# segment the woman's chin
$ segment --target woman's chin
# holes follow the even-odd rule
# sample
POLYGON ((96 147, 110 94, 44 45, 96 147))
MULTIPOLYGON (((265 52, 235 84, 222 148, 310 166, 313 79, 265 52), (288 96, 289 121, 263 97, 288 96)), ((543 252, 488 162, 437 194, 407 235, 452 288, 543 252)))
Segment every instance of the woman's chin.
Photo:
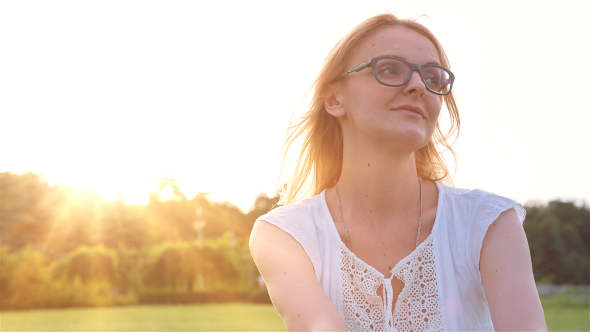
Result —
POLYGON ((395 128, 395 130, 388 131, 387 136, 388 137, 387 141, 392 142, 398 142, 402 145, 407 146, 415 146, 419 148, 425 145, 430 139, 433 133, 427 133, 424 129, 417 126, 412 126, 408 125, 400 128, 395 128))

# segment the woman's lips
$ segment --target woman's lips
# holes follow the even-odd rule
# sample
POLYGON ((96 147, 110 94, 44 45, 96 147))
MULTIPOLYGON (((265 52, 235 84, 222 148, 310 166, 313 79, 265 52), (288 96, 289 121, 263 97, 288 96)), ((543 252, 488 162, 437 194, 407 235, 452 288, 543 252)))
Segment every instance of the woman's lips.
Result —
POLYGON ((393 109, 393 111, 400 111, 408 115, 409 116, 420 118, 424 118, 424 111, 419 107, 415 105, 409 104, 404 104, 406 105, 401 105, 393 109))
POLYGON ((421 115, 409 110, 403 109, 398 109, 394 111, 397 112, 399 112, 415 118, 422 119, 422 117, 421 115))

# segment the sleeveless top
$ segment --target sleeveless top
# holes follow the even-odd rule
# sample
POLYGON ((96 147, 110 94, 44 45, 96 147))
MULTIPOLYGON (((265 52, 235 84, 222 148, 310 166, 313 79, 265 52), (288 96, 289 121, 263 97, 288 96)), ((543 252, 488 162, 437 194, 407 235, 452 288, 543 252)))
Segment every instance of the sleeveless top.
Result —
POLYGON ((482 284, 479 263, 482 242, 489 226, 504 211, 514 207, 522 223, 526 213, 522 205, 510 199, 480 190, 468 190, 449 187, 436 182, 439 193, 436 216, 431 234, 411 253, 396 264, 391 271, 391 277, 387 278, 377 270, 354 255, 341 240, 326 203, 325 192, 299 202, 277 208, 258 218, 278 227, 289 234, 300 243, 312 262, 316 276, 326 294, 337 309, 348 331, 494 331, 489 309, 482 284), (395 276, 403 282, 404 286, 394 305, 392 299, 391 279, 395 276), (383 298, 377 294, 377 289, 383 285, 383 298))

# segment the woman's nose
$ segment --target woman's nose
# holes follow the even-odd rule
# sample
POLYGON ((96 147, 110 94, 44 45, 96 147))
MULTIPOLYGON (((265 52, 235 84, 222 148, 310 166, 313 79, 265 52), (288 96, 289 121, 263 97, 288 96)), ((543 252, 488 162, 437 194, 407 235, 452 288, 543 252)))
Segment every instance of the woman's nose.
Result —
POLYGON ((416 71, 413 71, 408 82, 407 82, 404 87, 404 91, 407 95, 408 94, 416 93, 421 96, 425 93, 426 88, 420 76, 419 72, 415 70, 416 71))

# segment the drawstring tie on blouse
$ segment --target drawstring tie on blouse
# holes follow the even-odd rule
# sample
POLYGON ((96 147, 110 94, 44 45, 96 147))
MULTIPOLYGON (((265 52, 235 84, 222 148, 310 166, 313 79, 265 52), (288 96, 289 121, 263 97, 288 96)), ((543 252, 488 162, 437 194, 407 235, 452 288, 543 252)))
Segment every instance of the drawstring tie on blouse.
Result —
POLYGON ((383 305, 385 312, 385 323, 389 331, 397 331, 393 324, 393 307, 392 309, 393 303, 393 299, 392 278, 395 276, 393 275, 389 278, 385 278, 382 280, 383 288, 383 305))

